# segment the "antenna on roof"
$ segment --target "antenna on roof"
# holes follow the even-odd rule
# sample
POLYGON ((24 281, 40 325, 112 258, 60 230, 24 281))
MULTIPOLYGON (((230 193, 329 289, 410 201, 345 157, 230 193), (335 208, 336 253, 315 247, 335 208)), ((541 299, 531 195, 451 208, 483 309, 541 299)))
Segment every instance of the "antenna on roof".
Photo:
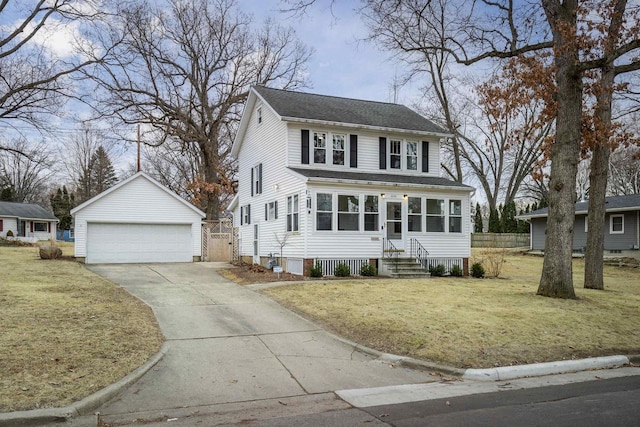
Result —
POLYGON ((138 122, 137 129, 137 172, 141 172, 141 161, 140 159, 141 155, 140 148, 141 140, 140 125, 138 122))

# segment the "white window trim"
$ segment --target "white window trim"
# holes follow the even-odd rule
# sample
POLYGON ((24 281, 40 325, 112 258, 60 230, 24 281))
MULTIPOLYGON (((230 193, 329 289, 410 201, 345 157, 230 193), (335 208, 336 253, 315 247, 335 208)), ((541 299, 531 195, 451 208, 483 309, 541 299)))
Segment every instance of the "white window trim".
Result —
POLYGON ((610 217, 610 228, 609 233, 612 234, 624 234, 624 214, 611 214, 610 217), (621 218, 622 220, 622 229, 619 231, 614 231, 613 228, 613 219, 615 218, 621 218))
POLYGON ((421 173, 422 145, 419 140, 408 139, 397 137, 389 137, 387 140, 386 155, 387 167, 386 171, 409 173, 421 173), (400 169, 391 168, 391 142, 392 140, 401 142, 400 149, 400 169), (412 142, 416 143, 416 169, 407 169, 407 161, 408 153, 407 148, 408 142, 412 142))
POLYGON ((300 199, 299 194, 292 194, 287 196, 286 201, 286 209, 285 224, 285 228, 287 232, 295 233, 299 232, 300 224, 300 199), (288 230, 289 218, 291 216, 291 230, 288 230), (295 227, 296 223, 294 221, 294 215, 297 215, 297 227, 295 227), (296 198, 298 203, 298 208, 299 209, 295 210, 295 206, 296 198), (291 200, 291 206, 289 204, 289 200, 291 200), (289 208, 291 207, 291 211, 289 208))
POLYGON ((349 133, 345 132, 332 132, 324 130, 313 130, 313 129, 309 131, 310 133, 310 154, 309 163, 317 166, 321 166, 333 169, 350 169, 350 142, 349 133), (344 152, 344 164, 333 164, 333 135, 339 135, 344 137, 344 149, 339 151, 344 152), (317 134, 325 134, 325 163, 315 163, 315 144, 314 135, 317 134))

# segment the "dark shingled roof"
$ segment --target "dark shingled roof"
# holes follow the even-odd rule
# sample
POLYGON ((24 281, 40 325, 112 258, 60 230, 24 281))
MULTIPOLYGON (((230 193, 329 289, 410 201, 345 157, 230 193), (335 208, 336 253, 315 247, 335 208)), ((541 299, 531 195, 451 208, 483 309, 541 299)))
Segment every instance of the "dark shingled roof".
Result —
MULTIPOLYGON (((618 210, 628 208, 629 210, 640 209, 640 194, 635 194, 633 195, 613 196, 605 198, 606 210, 608 211, 613 209, 618 210)), ((544 208, 524 214, 520 215, 521 217, 548 216, 548 208, 544 208)), ((580 201, 575 204, 575 212, 588 212, 589 202, 587 199, 586 201, 580 201)))
POLYGON ((287 168, 292 171, 309 178, 341 179, 361 181, 406 184, 414 184, 430 186, 439 186, 458 187, 461 189, 473 190, 473 187, 443 178, 437 177, 418 175, 401 175, 389 174, 367 173, 338 171, 300 168, 287 168))
POLYGON ((434 133, 447 134, 447 131, 405 106, 397 104, 369 101, 281 90, 259 86, 254 86, 255 91, 282 117, 305 119, 351 124, 434 133))
POLYGON ((40 206, 35 204, 18 203, 12 202, 0 201, 0 216, 11 217, 26 219, 58 220, 55 216, 40 206))

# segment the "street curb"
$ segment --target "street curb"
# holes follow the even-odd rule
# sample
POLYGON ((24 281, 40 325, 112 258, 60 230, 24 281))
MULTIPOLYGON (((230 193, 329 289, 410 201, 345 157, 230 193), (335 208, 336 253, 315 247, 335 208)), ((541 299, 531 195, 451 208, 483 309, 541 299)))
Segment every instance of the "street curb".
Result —
POLYGON ((620 355, 616 356, 610 356, 571 360, 502 367, 483 369, 467 369, 461 379, 466 379, 480 381, 493 381, 508 380, 520 378, 551 375, 589 370, 616 368, 629 364, 629 358, 625 356, 620 355))
POLYGON ((0 413, 0 427, 12 427, 37 426, 45 423, 62 422, 76 416, 89 414, 92 410, 96 409, 122 391, 130 386, 137 381, 163 358, 168 349, 168 345, 165 341, 159 352, 152 356, 142 365, 118 381, 90 395, 79 401, 62 408, 52 408, 4 413, 0 413))

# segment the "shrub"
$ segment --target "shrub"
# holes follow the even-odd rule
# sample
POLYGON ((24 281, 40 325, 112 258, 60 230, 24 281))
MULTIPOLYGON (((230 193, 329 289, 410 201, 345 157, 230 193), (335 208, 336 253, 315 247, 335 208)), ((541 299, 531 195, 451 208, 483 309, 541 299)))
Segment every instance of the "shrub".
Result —
POLYGON ((483 262, 487 265, 487 271, 490 276, 497 278, 500 276, 503 265, 507 262, 506 258, 508 251, 504 248, 499 248, 495 249, 486 249, 481 252, 483 262))
POLYGON ((429 268, 429 272, 431 276, 440 277, 445 275, 446 271, 446 267, 442 264, 439 264, 435 265, 430 265, 429 268))
POLYGON ((481 263, 477 262, 472 265, 471 270, 471 276, 475 278, 483 278, 485 274, 485 270, 481 263))
POLYGON ((463 276, 463 269, 457 264, 453 264, 450 270, 450 275, 452 276, 459 277, 463 276))
POLYGON ((49 245, 51 246, 40 246, 39 249, 39 254, 41 259, 58 259, 62 257, 62 251, 59 247, 54 245, 49 245))
POLYGON ((314 277, 318 278, 323 276, 322 269, 322 267, 320 263, 316 263, 314 267, 311 267, 310 272, 310 277, 314 277))
POLYGON ((376 276, 377 274, 377 268, 372 265, 367 263, 362 265, 360 271, 360 275, 365 276, 376 276))
POLYGON ((343 263, 338 263, 334 270, 334 276, 339 277, 346 277, 350 276, 351 272, 349 266, 343 263))

